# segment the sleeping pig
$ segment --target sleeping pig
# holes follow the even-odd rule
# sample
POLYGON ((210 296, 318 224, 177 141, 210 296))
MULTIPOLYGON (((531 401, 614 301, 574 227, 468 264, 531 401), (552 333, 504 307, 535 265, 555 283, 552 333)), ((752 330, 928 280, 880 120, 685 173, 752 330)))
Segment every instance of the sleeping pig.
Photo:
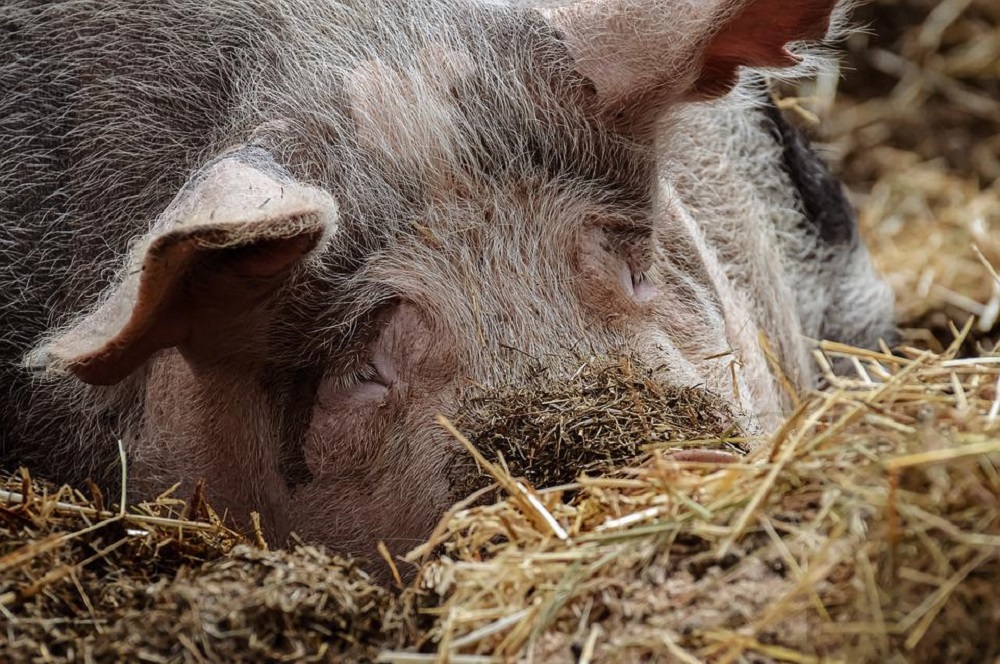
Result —
POLYGON ((378 539, 397 552, 427 534, 453 497, 445 470, 457 450, 434 418, 455 415, 468 389, 487 391, 523 382, 540 361, 556 375, 572 376, 575 357, 628 356, 650 368, 664 385, 702 388, 724 400, 744 430, 767 433, 789 405, 784 381, 805 390, 815 383, 808 339, 825 337, 869 347, 892 333, 892 295, 874 272, 838 183, 770 103, 762 72, 799 65, 801 44, 827 39, 840 12, 833 0, 588 0, 540 8, 494 0, 5 0, 0 10, 0 430, 5 465, 23 462, 50 478, 117 477, 117 439, 127 447, 132 498, 205 479, 209 500, 243 526, 254 510, 275 544, 292 533, 347 553, 369 555, 378 539))

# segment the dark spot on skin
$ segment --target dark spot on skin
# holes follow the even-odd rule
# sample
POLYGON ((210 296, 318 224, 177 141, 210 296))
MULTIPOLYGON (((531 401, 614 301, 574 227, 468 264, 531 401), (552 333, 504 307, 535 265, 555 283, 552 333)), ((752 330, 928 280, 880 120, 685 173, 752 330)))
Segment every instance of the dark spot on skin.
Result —
POLYGON ((280 394, 278 405, 282 413, 282 421, 278 457, 279 469, 287 487, 291 490, 312 480, 312 475, 307 465, 304 450, 304 442, 311 420, 314 403, 322 375, 322 369, 317 367, 297 370, 278 390, 280 394))
POLYGON ((799 195, 807 221, 822 242, 828 245, 848 247, 855 246, 859 241, 856 216, 844 192, 842 183, 832 175, 824 162, 812 149, 808 138, 788 121, 770 99, 764 108, 769 128, 776 141, 782 146, 782 166, 789 176, 799 195))

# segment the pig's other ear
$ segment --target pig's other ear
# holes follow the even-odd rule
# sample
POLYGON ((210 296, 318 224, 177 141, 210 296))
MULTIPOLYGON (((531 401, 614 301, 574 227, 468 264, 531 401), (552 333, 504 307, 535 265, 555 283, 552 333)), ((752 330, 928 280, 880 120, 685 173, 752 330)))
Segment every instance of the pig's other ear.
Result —
POLYGON ((259 147, 234 151, 201 171, 182 190, 146 235, 133 246, 126 271, 106 292, 100 306, 28 356, 27 364, 35 368, 71 372, 89 384, 108 385, 122 380, 160 349, 176 346, 186 354, 212 356, 245 342, 237 334, 247 334, 247 316, 287 280, 294 267, 328 238, 337 228, 337 208, 331 197, 324 191, 295 182, 259 147))
POLYGON ((577 3, 542 12, 563 34, 578 71, 594 84, 602 108, 607 112, 637 118, 653 114, 672 101, 708 98, 725 94, 737 83, 739 67, 786 67, 800 61, 785 48, 791 42, 819 40, 826 36, 837 0, 581 0, 577 3))

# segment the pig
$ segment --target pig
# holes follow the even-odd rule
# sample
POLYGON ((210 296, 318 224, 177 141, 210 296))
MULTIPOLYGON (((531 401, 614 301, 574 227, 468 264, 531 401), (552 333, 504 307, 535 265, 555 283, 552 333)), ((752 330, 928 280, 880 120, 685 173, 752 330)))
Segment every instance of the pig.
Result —
POLYGON ((458 450, 435 416, 455 417, 469 389, 484 393, 524 381, 539 364, 569 379, 583 357, 628 356, 650 368, 664 385, 702 388, 721 398, 745 431, 772 431, 791 404, 787 386, 804 391, 817 385, 809 340, 825 337, 868 347, 893 336, 893 295, 875 272, 839 183, 769 100, 767 73, 823 61, 804 45, 831 38, 844 11, 834 0, 589 0, 546 6, 491 0, 115 0, 6 0, 0 8, 0 430, 5 467, 23 463, 52 479, 112 486, 119 473, 117 440, 128 453, 128 498, 151 497, 179 482, 184 491, 203 479, 209 501, 241 528, 256 511, 271 543, 281 545, 292 534, 341 552, 370 557, 378 540, 397 553, 425 537, 454 498, 445 471, 458 450))

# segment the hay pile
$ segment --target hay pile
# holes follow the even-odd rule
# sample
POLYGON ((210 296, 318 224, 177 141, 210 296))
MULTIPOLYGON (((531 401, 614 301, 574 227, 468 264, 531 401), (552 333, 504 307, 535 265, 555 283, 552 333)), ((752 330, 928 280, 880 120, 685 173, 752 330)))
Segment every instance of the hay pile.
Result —
MULTIPOLYGON (((418 561, 435 549, 440 553, 423 569, 421 587, 441 600, 429 636, 452 661, 480 661, 463 655, 488 655, 541 661, 643 661, 648 657, 679 661, 889 661, 893 656, 912 661, 980 662, 1000 652, 1000 438, 992 436, 1000 406, 1000 357, 956 359, 965 331, 944 355, 906 348, 904 358, 826 345, 827 356, 845 358, 859 368, 855 378, 828 377, 834 387, 805 399, 770 445, 740 462, 680 462, 661 452, 674 443, 651 444, 649 460, 620 471, 617 477, 583 475, 572 486, 528 494, 497 463, 490 467, 500 485, 513 487, 509 500, 455 512, 433 539, 407 558, 418 561), (568 489, 577 491, 569 503, 559 494, 568 489)), ((388 652, 384 661, 436 661, 388 652)))
MULTIPOLYGON (((1000 414, 1000 357, 958 358, 967 328, 943 355, 911 348, 896 356, 825 345, 825 354, 854 364, 856 377, 827 376, 832 388, 805 398, 772 442, 749 456, 683 455, 691 440, 642 443, 642 456, 601 475, 582 474, 572 483, 540 491, 510 470, 504 453, 474 454, 506 496, 497 502, 477 502, 476 494, 448 514, 430 540, 394 564, 420 566, 417 579, 403 589, 386 590, 355 565, 304 546, 290 552, 264 552, 225 529, 197 494, 187 502, 166 496, 126 512, 100 511, 100 500, 11 478, 0 514, 0 609, 7 621, 0 638, 9 661, 299 661, 473 662, 526 658, 536 661, 801 661, 979 661, 1000 653, 1000 437, 990 435, 1000 414)), ((619 404, 642 383, 642 373, 587 366, 578 376, 578 395, 603 385, 619 404)), ((497 422, 516 422, 527 437, 542 437, 553 421, 538 415, 525 419, 523 403, 490 404, 497 422)), ((594 417, 593 402, 578 398, 554 411, 569 432, 594 417)), ((609 437, 604 452, 617 453, 620 441, 645 435, 635 427, 609 437)), ((709 443, 737 450, 743 439, 717 437, 709 443)), ((646 427, 641 417, 622 421, 624 426, 646 427)), ((466 440, 450 422, 441 421, 459 439, 466 440)), ((599 452, 602 440, 594 436, 589 449, 599 452)), ((695 394, 671 397, 698 403, 695 394)))
MULTIPOLYGON (((718 440, 718 446, 732 452, 741 451, 734 436, 739 430, 732 414, 722 402, 706 391, 670 387, 659 384, 651 371, 624 357, 615 362, 578 358, 574 380, 554 379, 546 367, 537 367, 534 380, 467 401, 455 426, 471 436, 471 446, 489 462, 502 464, 505 474, 525 479, 532 487, 553 487, 571 483, 581 474, 611 474, 638 458, 648 444, 662 442, 703 447, 706 439, 718 440)), ((465 497, 493 482, 471 454, 457 460, 450 472, 457 497, 465 497)))
POLYGON ((913 322, 900 357, 824 344, 823 355, 855 367, 851 377, 828 376, 829 389, 802 397, 781 431, 749 457, 739 456, 746 442, 705 394, 658 391, 639 367, 582 365, 576 382, 472 405, 457 423, 442 421, 486 475, 467 488, 477 491, 447 514, 430 540, 392 565, 420 568, 414 581, 384 589, 356 565, 302 545, 293 552, 267 552, 224 528, 197 493, 185 501, 169 495, 121 514, 99 497, 52 489, 23 477, 9 478, 0 501, 0 658, 4 661, 280 661, 489 662, 704 661, 985 662, 1000 657, 1000 359, 993 351, 1000 301, 1000 185, 1000 9, 995 0, 883 0, 864 9, 877 37, 853 39, 847 84, 823 78, 787 102, 805 119, 816 113, 838 169, 854 189, 876 260, 895 286, 904 320, 913 322), (690 445, 721 449, 721 453, 685 454, 690 445))
POLYGON ((360 659, 373 657, 395 630, 403 632, 404 618, 391 612, 391 595, 352 563, 303 545, 292 552, 272 552, 253 546, 225 527, 197 493, 187 501, 166 496, 123 512, 103 511, 99 495, 87 498, 66 488, 55 491, 25 475, 6 480, 0 511, 0 613, 5 628, 0 633, 1 661, 291 661, 307 655, 328 659, 360 659))

